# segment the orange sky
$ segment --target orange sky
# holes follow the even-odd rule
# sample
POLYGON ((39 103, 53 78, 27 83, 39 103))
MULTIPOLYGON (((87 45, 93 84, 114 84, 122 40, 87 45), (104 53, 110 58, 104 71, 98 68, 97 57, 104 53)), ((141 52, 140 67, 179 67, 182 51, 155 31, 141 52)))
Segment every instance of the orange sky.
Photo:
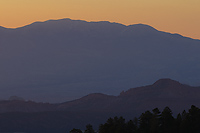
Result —
POLYGON ((117 22, 122 23, 127 25, 132 24, 142 23, 150 25, 154 27, 159 30, 174 33, 178 33, 182 35, 198 39, 200 39, 200 0, 0 0, 0 26, 11 28, 18 27, 37 21, 44 21, 50 19, 58 19, 65 18, 78 19, 90 21, 105 21, 117 22))

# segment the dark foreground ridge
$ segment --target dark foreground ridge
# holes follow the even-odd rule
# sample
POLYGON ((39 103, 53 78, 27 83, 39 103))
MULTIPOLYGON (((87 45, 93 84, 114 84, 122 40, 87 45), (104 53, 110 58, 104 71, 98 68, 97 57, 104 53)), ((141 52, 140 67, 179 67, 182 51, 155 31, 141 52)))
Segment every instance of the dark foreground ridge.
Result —
POLYGON ((43 103, 37 103, 32 101, 18 100, 15 99, 22 99, 17 97, 15 97, 5 101, 5 100, 0 102, 0 127, 1 131, 9 132, 18 131, 26 131, 43 132, 47 130, 58 131, 69 130, 73 128, 79 128, 84 129, 86 124, 93 124, 95 129, 97 129, 99 124, 104 122, 107 118, 117 116, 122 116, 129 119, 140 116, 142 112, 147 110, 151 110, 155 108, 163 109, 167 106, 173 111, 173 115, 175 116, 184 110, 187 110, 193 105, 200 107, 199 99, 200 91, 200 87, 192 87, 188 85, 185 85, 173 80, 169 79, 160 79, 151 85, 129 89, 128 91, 123 92, 118 96, 112 96, 99 93, 90 94, 86 96, 79 99, 68 102, 55 104, 43 103))
POLYGON ((120 95, 116 96, 108 95, 100 93, 93 93, 78 99, 67 102, 54 104, 46 103, 39 103, 31 101, 27 101, 22 98, 15 96, 10 97, 10 100, 0 100, 0 112, 30 112, 53 111, 83 111, 104 112, 116 112, 120 113, 129 112, 137 114, 137 112, 141 112, 149 108, 154 108, 156 107, 163 108, 168 105, 173 111, 178 113, 182 110, 187 109, 192 105, 200 106, 199 99, 200 101, 200 87, 193 87, 188 85, 182 84, 177 81, 169 79, 160 79, 154 83, 154 84, 130 89, 126 91, 121 92, 120 95))

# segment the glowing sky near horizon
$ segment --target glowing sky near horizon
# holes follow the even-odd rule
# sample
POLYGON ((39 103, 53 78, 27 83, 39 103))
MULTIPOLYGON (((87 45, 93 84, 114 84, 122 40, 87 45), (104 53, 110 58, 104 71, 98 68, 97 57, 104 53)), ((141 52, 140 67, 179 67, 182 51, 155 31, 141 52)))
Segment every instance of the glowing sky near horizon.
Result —
POLYGON ((14 28, 23 26, 31 23, 37 21, 43 21, 51 19, 60 19, 64 18, 79 19, 89 21, 107 21, 116 22, 128 25, 133 24, 141 23, 150 25, 154 27, 159 30, 174 33, 178 33, 182 35, 198 39, 200 39, 200 0, 0 0, 0 26, 10 28, 14 28))

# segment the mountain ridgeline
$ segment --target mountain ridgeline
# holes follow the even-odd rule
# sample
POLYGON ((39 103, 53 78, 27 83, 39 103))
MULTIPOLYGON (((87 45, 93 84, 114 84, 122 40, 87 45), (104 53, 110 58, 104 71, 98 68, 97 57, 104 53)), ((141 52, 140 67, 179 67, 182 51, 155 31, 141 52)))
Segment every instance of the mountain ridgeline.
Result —
POLYGON ((63 110, 78 111, 76 110, 84 111, 105 112, 109 112, 122 113, 123 115, 128 114, 133 114, 137 115, 146 110, 156 108, 164 109, 164 107, 169 106, 174 112, 174 114, 177 114, 183 110, 185 110, 189 109, 191 105, 195 105, 199 107, 200 105, 199 101, 200 99, 199 94, 200 96, 200 87, 193 87, 179 83, 180 82, 169 79, 161 79, 157 81, 152 85, 148 85, 146 86, 129 89, 130 90, 121 92, 119 96, 114 96, 102 94, 91 94, 76 100, 60 104, 58 108, 60 109, 58 110, 63 110))
POLYGON ((51 20, 43 22, 38 22, 22 27, 14 29, 9 29, 0 27, 0 49, 1 47, 0 58, 1 63, 0 70, 0 88, 1 92, 0 97, 5 99, 11 95, 15 95, 36 101, 51 102, 61 102, 78 98, 90 93, 94 93, 98 92, 107 94, 118 95, 124 88, 128 88, 146 85, 151 83, 160 78, 169 78, 177 80, 183 83, 195 86, 200 86, 199 82, 200 78, 200 40, 191 39, 177 34, 172 34, 160 31, 150 26, 142 24, 138 24, 126 26, 118 23, 102 22, 88 22, 79 20, 64 19, 60 20, 51 20))
MULTIPOLYGON (((24 132, 63 132, 69 131, 74 128, 84 129, 86 124, 92 124, 96 130, 100 124, 104 122, 110 117, 118 116, 122 116, 128 119, 132 119, 140 116, 145 115, 149 116, 147 110, 152 110, 156 108, 160 110, 167 109, 164 107, 169 107, 173 112, 169 113, 176 117, 178 113, 182 113, 181 117, 185 115, 183 110, 188 110, 195 105, 196 107, 200 107, 199 99, 200 91, 200 87, 193 87, 188 85, 182 84, 177 81, 169 79, 161 79, 153 83, 155 84, 130 89, 126 91, 121 92, 120 95, 116 96, 107 95, 99 93, 90 94, 79 99, 67 102, 54 104, 44 103, 38 103, 31 101, 26 101, 21 99, 15 96, 6 101, 0 101, 0 127, 1 131, 6 132, 17 132, 15 131, 24 132), (140 113, 145 112, 144 114, 140 113)), ((198 112, 190 112, 193 113, 198 113, 198 119, 199 117, 199 109, 198 112)), ((184 120, 187 117, 183 117, 184 120)))
POLYGON ((168 106, 173 110, 175 114, 188 109, 193 105, 200 107, 200 102, 199 104, 200 99, 199 94, 200 96, 200 87, 193 87, 188 85, 182 84, 177 81, 169 79, 161 79, 153 83, 155 84, 140 87, 132 88, 126 91, 121 92, 120 95, 116 96, 108 95, 100 93, 94 93, 90 94, 78 99, 66 102, 53 104, 45 103, 39 103, 31 101, 20 100, 16 99, 4 100, 0 101, 0 113, 7 112, 34 112, 55 111, 59 111, 80 112, 96 112, 118 114, 126 115, 127 114, 132 114, 137 115, 146 110, 156 108, 164 109, 164 107, 168 106))

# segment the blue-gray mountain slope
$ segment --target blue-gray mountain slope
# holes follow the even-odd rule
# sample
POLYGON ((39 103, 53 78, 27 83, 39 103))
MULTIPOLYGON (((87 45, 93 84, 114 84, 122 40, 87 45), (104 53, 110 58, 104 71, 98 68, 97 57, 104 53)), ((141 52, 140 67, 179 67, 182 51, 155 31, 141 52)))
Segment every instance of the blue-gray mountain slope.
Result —
POLYGON ((163 78, 171 78, 179 81, 183 83, 196 86, 200 86, 200 40, 196 40, 176 34, 172 34, 159 31, 147 25, 139 24, 127 26, 118 23, 102 22, 89 22, 77 20, 64 19, 60 20, 51 20, 44 22, 37 22, 27 26, 15 29, 7 29, 0 26, 0 74, 0 97, 5 98, 15 95, 38 101, 59 102, 70 100, 83 96, 89 93, 99 92, 109 94, 117 94, 125 88, 129 88, 149 84, 158 79, 163 78))

